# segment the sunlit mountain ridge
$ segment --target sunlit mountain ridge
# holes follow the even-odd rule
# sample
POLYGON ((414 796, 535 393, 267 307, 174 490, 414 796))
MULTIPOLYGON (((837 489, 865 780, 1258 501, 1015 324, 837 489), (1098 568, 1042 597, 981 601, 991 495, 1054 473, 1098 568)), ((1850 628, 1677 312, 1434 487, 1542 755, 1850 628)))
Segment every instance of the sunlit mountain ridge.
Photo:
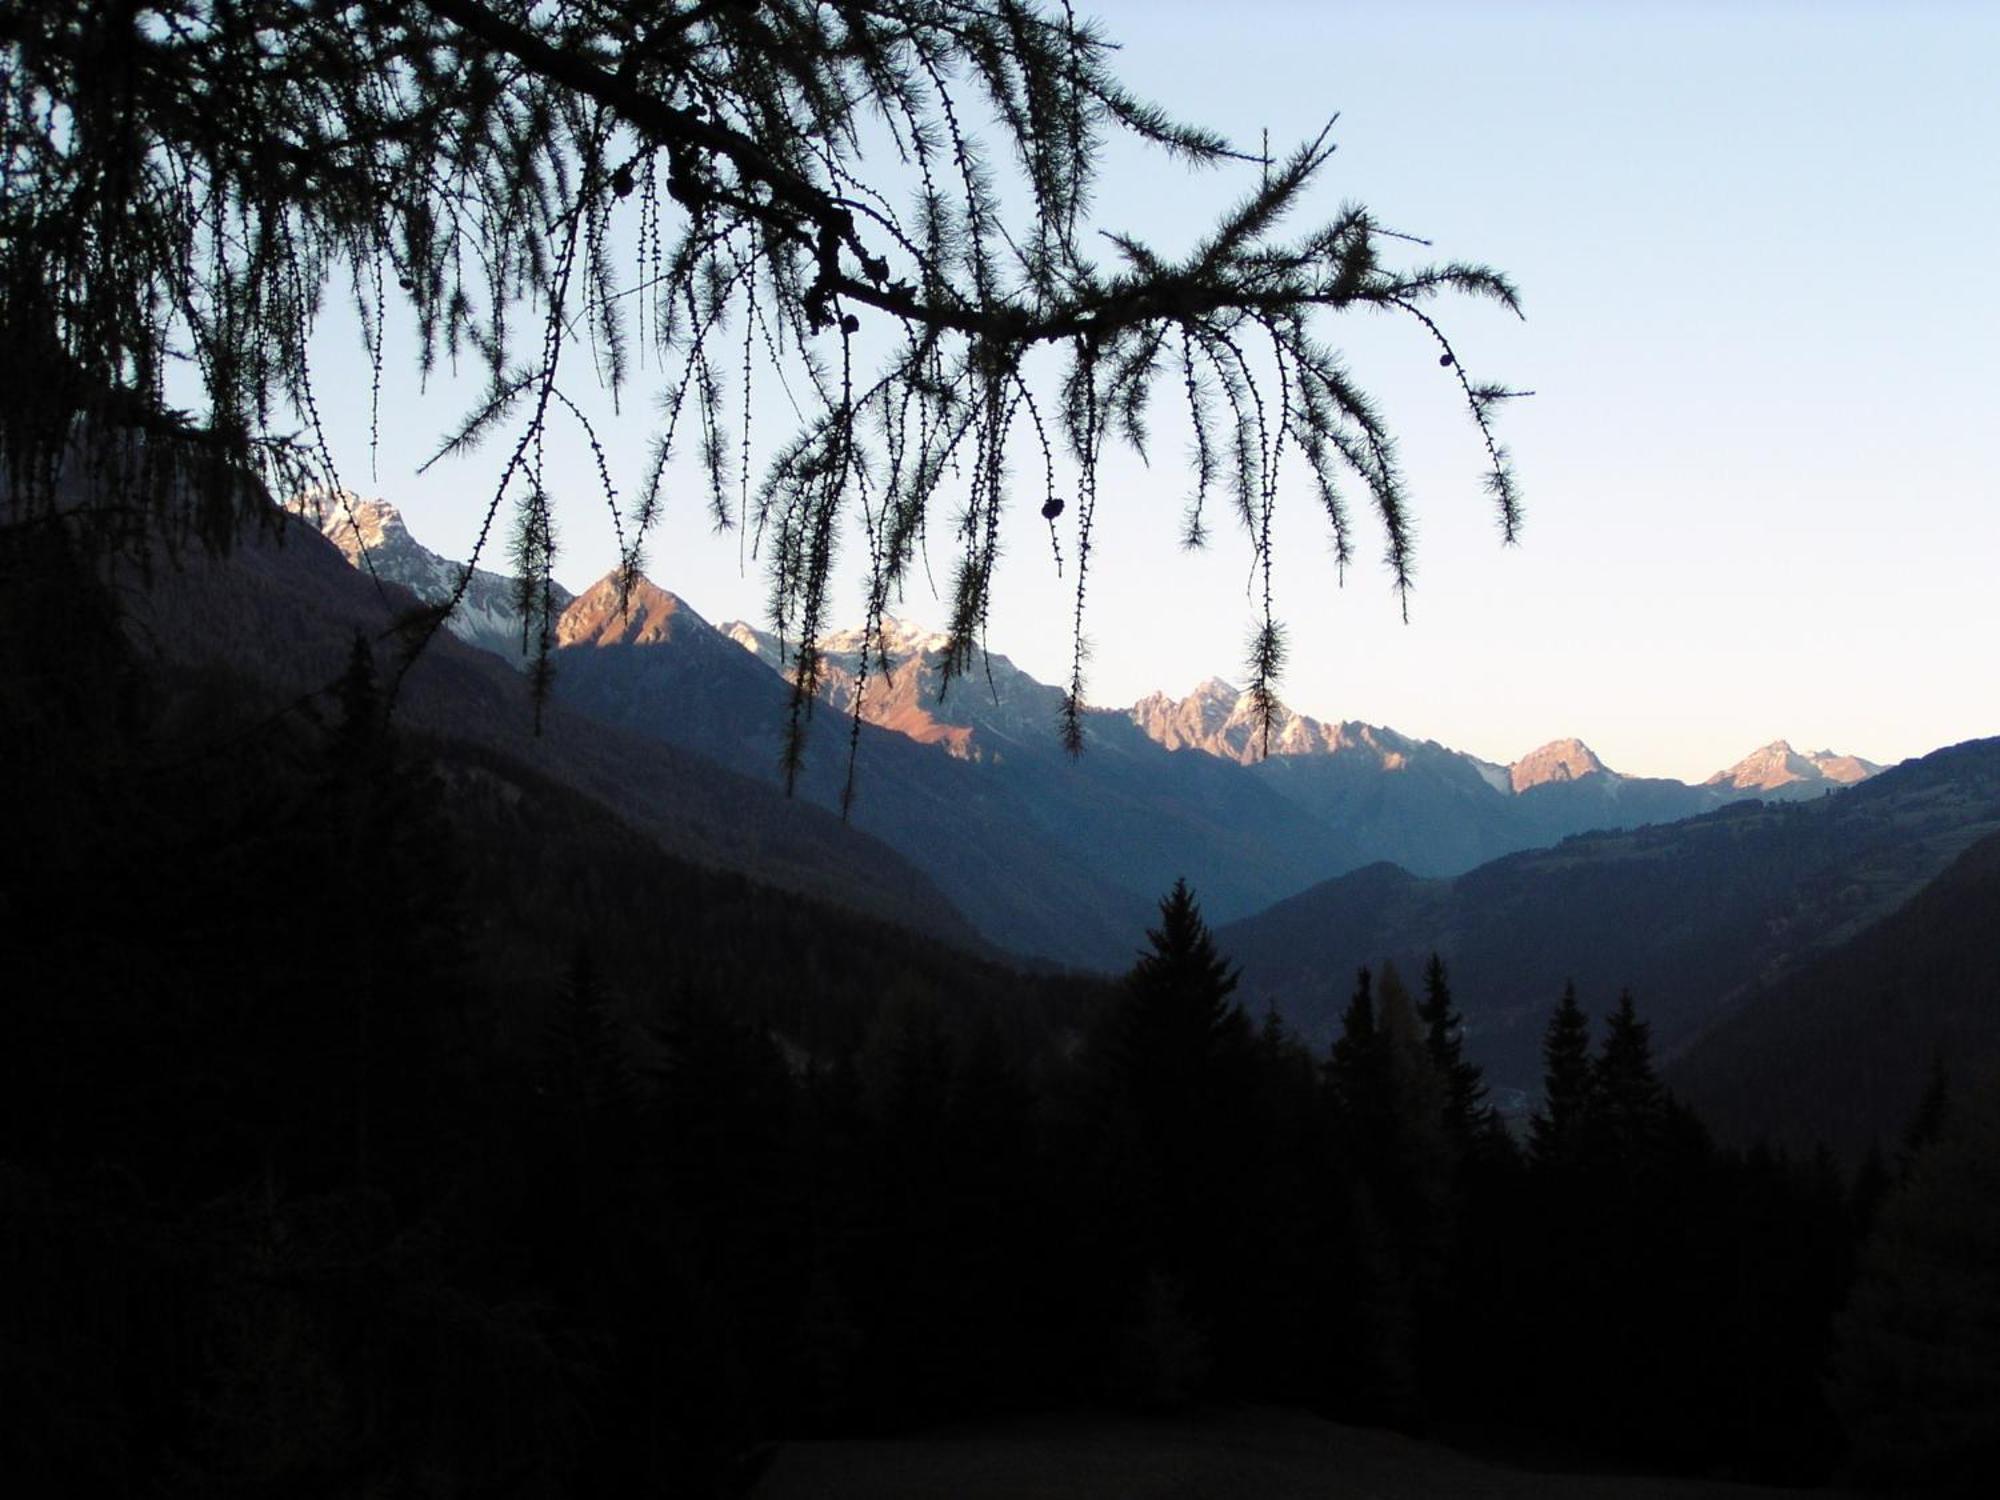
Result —
MULTIPOLYGON (((1504 766, 1382 725, 1317 719, 1278 704, 1267 737, 1246 693, 1215 677, 1180 699, 1158 692, 1129 707, 1087 710, 1082 757, 1063 754, 1056 730, 1065 695, 996 652, 976 652, 968 669, 948 676, 947 637, 890 615, 873 628, 830 632, 817 642, 814 697, 795 703, 796 645, 744 621, 711 624, 690 602, 649 579, 610 575, 558 606, 553 632, 556 699, 595 719, 683 749, 842 813, 926 872, 991 943, 1014 952, 1090 967, 1119 967, 1154 895, 1181 876, 1195 883, 1216 920, 1244 918, 1318 882, 1384 860, 1422 877, 1454 876, 1515 851, 1545 847, 1578 832, 1673 822, 1747 799, 1796 800, 1852 785, 1879 769, 1853 756, 1798 756, 1780 741, 1699 785, 1619 774, 1577 738, 1557 738, 1504 766), (788 735, 795 719, 804 726, 804 754, 786 771, 788 735)), ((465 569, 417 545, 391 504, 346 498, 321 523, 348 540, 348 557, 440 604, 466 579, 465 569)), ((511 580, 477 570, 448 626, 471 645, 499 643, 516 666, 535 629, 511 580)))

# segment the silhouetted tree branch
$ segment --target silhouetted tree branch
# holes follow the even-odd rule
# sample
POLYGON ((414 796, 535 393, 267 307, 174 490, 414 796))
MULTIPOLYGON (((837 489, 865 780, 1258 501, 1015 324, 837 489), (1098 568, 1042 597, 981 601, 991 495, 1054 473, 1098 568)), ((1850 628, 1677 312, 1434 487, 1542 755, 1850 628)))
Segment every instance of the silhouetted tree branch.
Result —
POLYGON ((1196 167, 1258 160, 1132 96, 1109 70, 1109 42, 1070 8, 1020 0, 761 0, 81 0, 0 15, 6 172, 0 195, 0 355, 47 378, 0 418, 10 518, 55 505, 56 478, 83 432, 151 432, 115 486, 164 514, 188 495, 185 454, 205 454, 206 537, 217 530, 219 463, 262 470, 273 487, 339 483, 306 350, 329 294, 343 288, 379 382, 392 307, 414 317, 423 371, 465 359, 483 371, 487 390, 441 441, 440 455, 504 438, 478 545, 509 515, 527 606, 548 610, 555 550, 543 443, 555 424, 575 421, 593 449, 629 579, 637 576, 673 458, 693 441, 716 524, 752 527, 772 572, 772 621, 796 659, 791 765, 803 740, 837 539, 858 518, 868 543, 869 648, 942 503, 957 506, 948 678, 970 669, 983 632, 1009 493, 1008 455, 1024 441, 1039 449, 1043 515, 1072 524, 1077 646, 1062 732, 1081 746, 1082 633, 1099 462, 1108 440, 1146 448, 1149 397, 1164 382, 1185 406, 1198 449, 1185 535, 1198 544, 1211 491, 1226 491, 1265 580, 1249 680, 1268 718, 1285 645, 1268 584, 1280 472, 1301 467, 1322 503, 1343 568, 1354 547, 1344 483, 1364 488, 1399 592, 1410 586, 1411 527, 1392 433, 1318 329, 1326 316, 1369 307, 1410 316, 1439 347, 1491 458, 1488 483, 1506 539, 1521 518, 1512 472, 1490 422, 1507 389, 1468 380, 1427 304, 1448 292, 1519 306, 1506 279, 1482 265, 1386 266, 1383 229, 1360 207, 1283 238, 1334 150, 1326 131, 1277 163, 1189 254, 1170 258, 1127 234, 1084 235, 1086 204, 1108 138, 1130 134, 1196 167), (667 375, 648 473, 621 504, 574 386, 579 370, 616 396, 632 383, 635 349, 655 354, 667 375), (749 422, 759 381, 778 377, 804 412, 753 483, 749 422), (1004 152, 1030 195, 1031 214, 1009 215, 995 159, 1004 152), (1054 351, 1053 393, 1024 363, 1039 348, 1054 351), (967 126, 980 113, 1000 122, 990 143, 967 126))

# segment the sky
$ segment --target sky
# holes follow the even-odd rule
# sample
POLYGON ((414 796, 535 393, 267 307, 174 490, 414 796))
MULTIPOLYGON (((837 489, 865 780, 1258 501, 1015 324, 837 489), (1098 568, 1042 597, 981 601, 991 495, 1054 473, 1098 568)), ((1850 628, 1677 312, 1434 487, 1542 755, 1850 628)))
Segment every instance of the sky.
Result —
MULTIPOLYGON (((1484 261, 1521 287, 1526 316, 1447 302, 1438 311, 1470 374, 1534 391, 1500 418, 1527 501, 1520 545, 1504 548, 1481 486, 1482 450, 1421 331, 1382 316, 1322 325, 1397 430, 1416 515, 1418 580, 1405 625, 1380 565, 1381 535, 1362 519, 1358 565, 1337 588, 1323 519, 1300 474, 1280 494, 1276 603, 1292 649, 1281 696, 1315 718, 1367 720, 1504 763, 1555 737, 1580 736, 1615 770, 1699 780, 1774 738, 1890 762, 2000 729, 2000 361, 2000 89, 2000 6, 1972 3, 1404 3, 1119 2, 1080 6, 1123 45, 1117 67, 1131 88, 1248 146, 1284 151, 1335 117, 1336 152, 1298 225, 1359 200, 1383 223, 1433 242, 1410 256, 1484 261)), ((1102 479, 1088 614, 1090 702, 1114 707, 1216 675, 1239 683, 1253 609, 1247 542, 1220 524, 1207 551, 1183 553, 1176 536, 1188 485, 1178 438, 1163 420, 1150 467, 1114 459, 1102 479)), ((349 487, 399 502, 421 542, 464 557, 502 453, 496 448, 416 477, 416 461, 472 393, 389 370, 380 453, 367 460, 365 367, 336 351, 320 358, 322 382, 355 394, 326 404, 349 487)), ((1034 485, 1015 496, 989 635, 991 647, 1045 682, 1068 680, 1073 580, 1055 575, 1034 485)), ((1183 248, 1250 185, 1244 176, 1187 173, 1155 152, 1120 142, 1108 154, 1092 217, 1169 250, 1183 248)), ((648 572, 712 621, 763 618, 766 578, 739 534, 714 535, 697 492, 671 496, 648 572)), ((581 588, 614 563, 609 524, 589 509, 587 455, 563 453, 581 503, 563 513, 561 578, 581 588)), ((648 419, 643 395, 606 426, 615 482, 628 494, 644 466, 648 419)), ((922 586, 894 608, 900 618, 940 626, 946 605, 922 586)), ((859 554, 848 551, 841 623, 859 622, 859 554)), ((952 556, 932 553, 940 589, 952 556)))

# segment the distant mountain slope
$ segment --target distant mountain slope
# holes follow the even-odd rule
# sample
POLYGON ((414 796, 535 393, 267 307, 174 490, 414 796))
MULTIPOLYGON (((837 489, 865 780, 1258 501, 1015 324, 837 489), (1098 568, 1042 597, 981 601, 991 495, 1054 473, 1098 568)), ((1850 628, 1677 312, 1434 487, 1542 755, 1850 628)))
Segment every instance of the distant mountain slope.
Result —
MULTIPOLYGON (((319 529, 357 569, 407 589, 424 603, 440 603, 451 596, 465 574, 464 565, 444 558, 418 543, 408 530, 398 509, 384 500, 320 492, 296 498, 289 508, 319 529)), ((452 634, 469 645, 495 653, 517 667, 524 665, 532 642, 518 599, 515 579, 484 569, 473 569, 461 601, 445 623, 452 634)), ((558 584, 551 584, 551 604, 557 613, 567 606, 572 596, 558 584)))
POLYGON ((2000 948, 1994 926, 2000 919, 2000 833, 1974 844, 1904 906, 1826 954, 1771 985, 1759 987, 1697 1039, 1669 1071, 1669 1081, 1725 1138, 1747 1141, 1768 1137, 1800 1150, 1824 1142, 1852 1162, 1876 1142, 1889 1151, 1912 1118, 1935 1058, 1963 1085, 1990 1073, 2000 1058, 2000 948))
MULTIPOLYGON (((538 732, 526 681, 491 654, 439 633, 403 683, 397 706, 398 723, 413 730, 483 746, 602 803, 681 860, 729 870, 976 948, 980 940, 935 884, 891 850, 818 807, 787 799, 767 784, 675 748, 591 721, 557 703, 549 706, 538 732)), ((342 673, 356 632, 378 640, 414 601, 395 584, 379 590, 308 524, 290 518, 272 532, 249 530, 228 557, 189 555, 176 566, 159 568, 148 587, 125 591, 128 628, 141 648, 180 668, 222 671, 256 683, 275 706, 322 690, 342 673)), ((388 671, 398 648, 386 640, 378 652, 388 671)))
POLYGON ((1759 749, 1735 765, 1708 778, 1704 785, 1753 792, 1768 797, 1817 795, 1830 788, 1854 784, 1880 772, 1881 767, 1863 759, 1826 750, 1806 754, 1796 753, 1788 742, 1781 739, 1759 749))
MULTIPOLYGON (((1056 693, 995 656, 938 701, 940 663, 933 640, 903 631, 890 638, 900 657, 867 691, 868 719, 856 728, 842 709, 854 700, 860 642, 835 636, 824 643, 825 699, 817 704, 798 785, 801 797, 839 807, 854 749, 854 821, 926 869, 993 942, 1070 963, 1119 969, 1128 961, 1161 892, 1181 875, 1197 883, 1211 912, 1244 914, 1353 861, 1337 835, 1211 757, 1171 755, 1114 714, 1089 717, 1087 753, 1074 761, 1061 752, 1054 731, 1056 693)), ((698 751, 751 774, 778 779, 791 689, 774 668, 776 643, 742 624, 718 632, 680 600, 646 582, 631 601, 636 625, 618 624, 615 583, 607 579, 576 600, 562 622, 556 693, 593 715, 698 751)))
POLYGON ((1386 859, 1422 875, 1455 875, 1517 850, 1544 847, 1574 833, 1682 820, 1748 797, 1804 797, 1858 781, 1880 769, 1867 761, 1825 753, 1772 767, 1764 750, 1697 787, 1670 779, 1630 777, 1612 770, 1582 740, 1553 740, 1503 767, 1442 745, 1357 721, 1329 725, 1279 706, 1267 755, 1246 694, 1213 677, 1180 700, 1153 693, 1126 712, 1140 731, 1169 748, 1194 750, 1240 765, 1320 821, 1344 833, 1370 859, 1386 859))
MULTIPOLYGON (((1512 851, 1546 846, 1579 831, 1671 822, 1747 796, 1809 796, 1873 768, 1822 754, 1800 772, 1752 760, 1703 787, 1617 774, 1578 739, 1555 740, 1506 767, 1362 722, 1325 723, 1280 707, 1269 756, 1245 695, 1215 678, 1181 701, 1155 694, 1129 710, 1086 714, 1087 754, 1075 761, 1060 752, 1054 727, 1065 695, 992 653, 947 690, 942 672, 944 638, 886 618, 871 642, 854 630, 823 637, 819 691, 799 793, 824 808, 842 807, 853 748, 854 821, 927 871, 992 942, 1074 964, 1121 967, 1159 892, 1180 876, 1194 881, 1213 920, 1244 916, 1330 876, 1385 858, 1421 875, 1456 875, 1512 851), (858 700, 865 721, 856 732, 849 718, 858 700)), ((647 581, 626 601, 609 578, 570 602, 558 625, 557 697, 592 716, 696 753, 767 784, 777 781, 789 703, 784 654, 771 636, 741 622, 714 629, 683 601, 647 581)), ((349 541, 368 541, 379 572, 398 570, 431 600, 447 596, 459 569, 416 546, 390 506, 350 501, 349 541)), ((519 640, 520 623, 507 581, 479 574, 468 596, 491 585, 491 605, 465 621, 519 640)))
POLYGON ((1219 932, 1219 943, 1244 966, 1243 999, 1254 1008, 1270 1002, 1316 1041, 1332 1036, 1357 966, 1388 958, 1413 966, 1436 949, 1451 966, 1472 1049, 1503 1085, 1532 1089, 1539 1081, 1539 1031, 1565 980, 1574 977, 1589 1010, 1608 1009, 1621 986, 1629 985, 1669 1054, 1754 988, 1810 960, 1897 908, 1982 835, 2000 827, 2000 739, 1967 743, 1894 768, 1836 797, 1773 805, 1745 802, 1685 822, 1570 838, 1552 849, 1514 854, 1452 879, 1422 879, 1379 866, 1337 878, 1219 932))
POLYGON ((1566 738, 1542 746, 1508 767, 1508 780, 1513 793, 1520 794, 1538 786, 1574 782, 1588 776, 1613 774, 1588 746, 1578 739, 1566 738))

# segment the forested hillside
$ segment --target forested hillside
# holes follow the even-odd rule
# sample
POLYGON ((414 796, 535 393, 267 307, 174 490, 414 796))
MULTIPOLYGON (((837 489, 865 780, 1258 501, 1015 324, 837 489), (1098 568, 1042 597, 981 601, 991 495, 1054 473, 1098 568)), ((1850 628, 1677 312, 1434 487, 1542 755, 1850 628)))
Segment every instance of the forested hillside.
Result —
POLYGON ((1340 976, 1382 954, 1412 965, 1434 950, 1446 954, 1468 995, 1468 1044, 1500 1084, 1526 1089, 1535 1078, 1535 1032, 1547 997, 1573 978, 1595 1012, 1629 986, 1654 1017, 1662 1050, 1674 1052, 1764 984, 1805 964, 1902 906, 1971 845, 2000 826, 2000 741, 1982 740, 1935 752, 1835 795, 1803 802, 1738 804, 1699 818, 1623 832, 1580 835, 1548 850, 1511 855, 1450 880, 1421 880, 1385 865, 1343 876, 1224 929, 1223 940, 1244 962, 1246 992, 1256 1004, 1270 1003, 1308 1038, 1329 1038, 1345 996, 1340 976))
POLYGON ((1994 923, 2000 916, 2000 836, 1989 836, 1968 850, 1900 909, 1801 969, 1752 992, 1691 1045, 1670 1070, 1674 1083, 1719 1130, 1740 1141, 1772 1139, 1802 1150, 1823 1142, 1853 1163, 1873 1149, 1890 1150, 1933 1076, 1972 1086, 2000 1070, 2000 948, 1994 943, 1994 923))
MULTIPOLYGON (((254 683, 147 661, 80 587, 66 621, 63 685, 10 704, 9 775, 37 786, 5 868, 6 970, 16 981, 0 1119, 4 1281, 38 1296, 8 1300, 10 1473, 33 1493, 85 1480, 98 1493, 441 1484, 450 1490, 739 1493, 786 1437, 895 1434, 995 1413, 1276 1401, 1420 1433, 1473 1427, 1590 1462, 1814 1480, 1838 1469, 1853 1431, 1874 1463, 1904 1452, 1947 1467, 1961 1448, 1867 1425, 1893 1414, 1869 1369, 1832 1364, 1832 1323, 1885 1183, 1808 1160, 1722 1151, 1656 1081, 1646 1021, 1627 1004, 1598 1035, 1570 1001, 1546 1027, 1542 1100, 1525 1148, 1495 1115, 1459 1023, 1481 998, 1438 962, 1413 987, 1387 966, 1352 979, 1331 1048, 1254 1013, 1188 889, 1171 892, 1119 984, 1030 978, 887 925, 670 858, 651 835, 498 750, 386 722, 385 670, 360 638, 330 690, 274 717, 254 683)), ((1852 1348, 1883 1348, 1900 1312, 1849 1311, 1852 1348)), ((1954 1139, 1948 1119, 1915 1139, 1902 1173, 1954 1139)))

